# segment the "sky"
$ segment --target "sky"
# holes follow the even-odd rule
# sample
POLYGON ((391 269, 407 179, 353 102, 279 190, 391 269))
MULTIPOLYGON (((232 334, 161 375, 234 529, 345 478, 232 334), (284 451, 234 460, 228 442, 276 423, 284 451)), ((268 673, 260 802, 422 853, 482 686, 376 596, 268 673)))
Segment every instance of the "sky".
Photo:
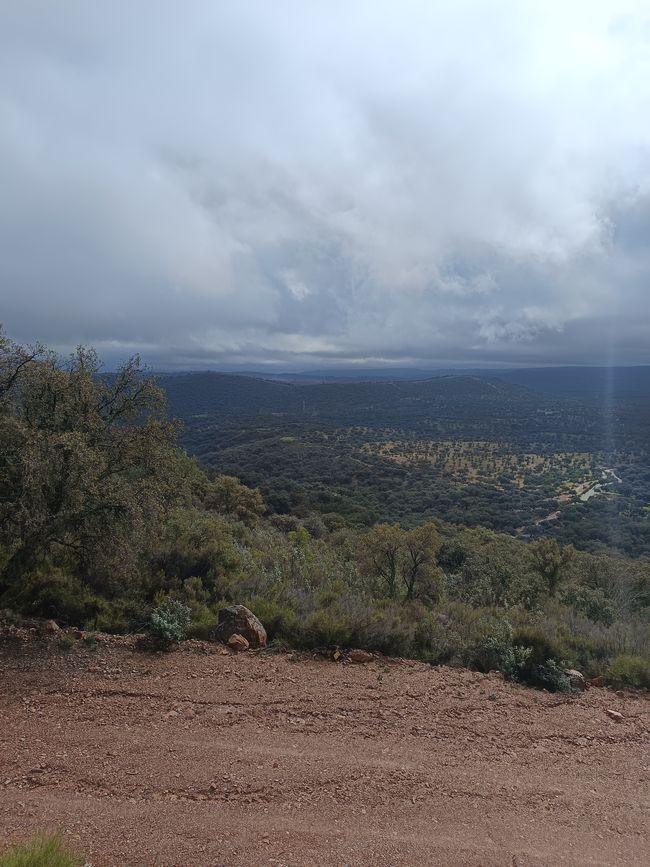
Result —
POLYGON ((84 0, 0 0, 0 321, 9 336, 21 342, 42 341, 65 353, 78 344, 94 345, 109 364, 138 351, 150 365, 164 369, 303 369, 336 366, 426 366, 650 363, 650 0, 272 0, 113 0, 99 4, 84 0))

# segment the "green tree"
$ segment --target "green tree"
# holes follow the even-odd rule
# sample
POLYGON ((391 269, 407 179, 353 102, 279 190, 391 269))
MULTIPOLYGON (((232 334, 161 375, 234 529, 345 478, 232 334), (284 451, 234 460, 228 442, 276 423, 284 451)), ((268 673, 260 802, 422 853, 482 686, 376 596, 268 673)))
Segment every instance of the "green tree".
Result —
POLYGON ((562 546, 553 538, 542 538, 530 544, 529 551, 532 571, 538 574, 542 579, 549 594, 555 596, 565 573, 566 568, 575 555, 575 550, 571 545, 562 546))
POLYGON ((403 532, 399 524, 392 525, 384 523, 376 525, 362 536, 359 552, 360 568, 362 573, 378 584, 383 594, 392 599, 396 598, 399 578, 399 560, 403 536, 403 532))
POLYGON ((362 536, 359 551, 359 563, 361 572, 371 579, 381 592, 389 598, 394 599, 399 595, 399 587, 404 586, 404 595, 407 600, 413 600, 425 586, 431 588, 434 576, 437 572, 436 554, 440 546, 440 539, 433 523, 425 523, 409 531, 403 530, 399 524, 378 524, 362 536))
POLYGON ((435 575, 438 571, 437 567, 436 556, 441 544, 441 539, 433 523, 425 523, 406 533, 402 539, 401 567, 402 580, 405 586, 407 599, 411 600, 417 595, 418 589, 426 586, 431 589, 435 575))
POLYGON ((244 485, 235 477, 227 475, 218 475, 215 479, 207 482, 203 496, 203 504, 207 509, 234 516, 245 523, 251 523, 263 513, 265 509, 263 498, 258 489, 253 489, 244 485))
POLYGON ((195 468, 175 447, 176 425, 166 420, 163 396, 151 378, 145 375, 136 356, 127 362, 113 375, 103 375, 95 351, 80 348, 66 361, 41 347, 26 349, 1 336, 0 343, 0 550, 0 592, 52 555, 64 558, 67 567, 82 577, 111 573, 129 574, 155 534, 169 506, 187 496, 195 468))

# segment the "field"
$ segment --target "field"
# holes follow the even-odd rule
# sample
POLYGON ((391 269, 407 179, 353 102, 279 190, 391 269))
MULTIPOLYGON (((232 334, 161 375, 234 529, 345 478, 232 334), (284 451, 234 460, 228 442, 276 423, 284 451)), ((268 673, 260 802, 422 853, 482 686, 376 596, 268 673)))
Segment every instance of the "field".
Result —
POLYGON ((157 865, 161 867, 260 865, 464 865, 468 867, 643 864, 650 844, 647 753, 649 716, 647 698, 594 688, 576 697, 552 695, 510 685, 496 676, 393 659, 354 665, 291 654, 231 655, 217 646, 188 641, 177 653, 152 655, 134 651, 133 639, 113 637, 94 650, 78 647, 66 654, 35 641, 0 650, 0 671, 4 688, 0 698, 0 839, 8 844, 42 828, 62 827, 67 842, 84 853, 93 867, 157 865), (623 722, 611 721, 605 710, 621 711, 623 722))

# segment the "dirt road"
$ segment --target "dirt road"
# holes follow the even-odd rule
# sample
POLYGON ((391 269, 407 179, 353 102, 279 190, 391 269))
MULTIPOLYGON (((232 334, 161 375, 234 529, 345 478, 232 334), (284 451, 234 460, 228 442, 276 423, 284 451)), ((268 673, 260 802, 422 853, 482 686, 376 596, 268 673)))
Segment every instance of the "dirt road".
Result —
POLYGON ((647 863, 650 850, 648 700, 595 689, 573 699, 505 684, 498 676, 391 661, 352 665, 280 655, 223 655, 220 648, 189 643, 175 654, 146 655, 116 642, 91 650, 78 645, 68 653, 32 643, 16 647, 0 646, 0 840, 5 844, 38 829, 62 826, 68 841, 85 852, 91 865, 146 865, 206 867, 210 865, 495 865, 630 865, 647 863), (605 714, 606 707, 620 711, 625 719, 617 724, 605 714))

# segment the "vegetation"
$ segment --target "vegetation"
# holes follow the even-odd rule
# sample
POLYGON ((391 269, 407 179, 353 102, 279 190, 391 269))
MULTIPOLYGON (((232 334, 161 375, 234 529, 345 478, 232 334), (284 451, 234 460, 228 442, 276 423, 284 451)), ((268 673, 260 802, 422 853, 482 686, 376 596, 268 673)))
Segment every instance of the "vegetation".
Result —
POLYGON ((177 599, 167 598, 161 604, 153 609, 150 616, 149 630, 152 636, 161 644, 166 646, 175 641, 180 641, 186 638, 191 621, 191 609, 177 599))
POLYGON ((593 552, 614 550, 633 556, 650 555, 650 454, 647 437, 650 420, 650 389, 632 368, 606 404, 594 400, 595 384, 565 374, 528 377, 535 391, 510 381, 514 377, 447 376, 418 381, 293 384, 220 374, 194 374, 161 378, 173 412, 187 424, 181 442, 206 465, 260 489, 268 506, 275 512, 303 515, 310 512, 341 516, 347 524, 363 527, 383 522, 411 527, 434 518, 515 534, 523 538, 554 537, 562 544, 593 552))
MULTIPOLYGON (((336 475, 346 460, 327 438, 328 468, 314 489, 296 502, 288 488, 286 501, 275 487, 269 499, 228 472, 202 468, 176 445, 177 426, 167 418, 162 392, 133 359, 114 375, 104 375, 93 352, 81 349, 65 361, 40 347, 28 350, 0 337, 0 607, 95 631, 146 631, 167 644, 188 635, 210 639, 221 607, 234 603, 247 604, 262 620, 272 642, 301 648, 362 647, 379 652, 503 671, 510 678, 552 689, 569 688, 562 669, 575 666, 589 676, 605 674, 613 684, 645 686, 649 653, 650 561, 605 551, 587 552, 545 537, 533 541, 435 517, 420 522, 374 521, 370 509, 349 505, 357 490, 372 480, 375 464, 359 466, 344 484, 336 475)), ((293 468, 309 462, 303 439, 284 432, 278 447, 291 449, 293 468)), ((242 377, 245 393, 228 398, 237 413, 258 385, 242 377)), ((266 383, 279 391, 264 407, 295 399, 283 383, 266 383)), ((242 443, 255 441, 254 420, 239 432, 242 443)), ((334 392, 329 405, 334 416, 342 412, 334 392)), ((472 385, 475 400, 483 400, 481 386, 472 385)), ((271 473, 275 451, 264 457, 271 473)), ((402 479, 399 497, 410 494, 402 479)), ((446 383, 445 400, 456 399, 446 383)), ((369 400, 371 388, 356 395, 369 400)))
POLYGON ((0 867, 82 867, 84 859, 74 854, 66 848, 59 833, 37 836, 27 844, 14 847, 4 853, 0 853, 0 867))

